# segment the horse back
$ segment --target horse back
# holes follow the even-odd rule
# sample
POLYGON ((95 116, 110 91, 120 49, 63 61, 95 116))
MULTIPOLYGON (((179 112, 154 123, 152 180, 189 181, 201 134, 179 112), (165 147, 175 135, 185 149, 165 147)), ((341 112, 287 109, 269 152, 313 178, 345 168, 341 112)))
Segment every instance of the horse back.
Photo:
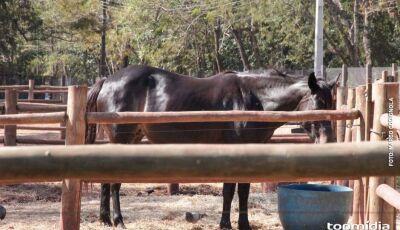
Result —
MULTIPOLYGON (((138 111, 151 112, 178 111, 203 111, 226 110, 262 110, 262 108, 255 108, 250 104, 241 88, 240 81, 235 73, 228 73, 209 78, 199 79, 176 74, 160 69, 144 66, 130 66, 105 81, 97 101, 98 111, 111 112, 138 111)), ((141 130, 151 142, 158 143, 227 143, 250 142, 256 143, 263 142, 270 132, 260 127, 265 127, 266 123, 236 122, 213 122, 201 123, 195 122, 188 123, 144 124, 140 125, 141 130)), ((139 126, 132 124, 126 125, 108 125, 107 133, 112 141, 122 143, 131 143, 137 134, 131 135, 138 132, 139 126)))

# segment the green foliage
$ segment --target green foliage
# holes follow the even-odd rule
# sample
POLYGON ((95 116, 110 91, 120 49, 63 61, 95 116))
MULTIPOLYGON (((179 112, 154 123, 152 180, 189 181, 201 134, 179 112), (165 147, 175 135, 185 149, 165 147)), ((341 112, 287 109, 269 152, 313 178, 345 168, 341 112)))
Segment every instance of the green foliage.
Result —
POLYGON ((392 63, 399 62, 400 52, 400 22, 397 20, 393 20, 387 13, 380 12, 372 17, 373 22, 371 28, 369 28, 372 42, 371 45, 372 52, 375 57, 373 65, 380 66, 386 65, 392 63), (388 52, 381 52, 383 51, 390 51, 388 52))
MULTIPOLYGON (((176 72, 200 77, 217 73, 218 69, 216 58, 220 59, 220 68, 227 70, 243 70, 246 58, 251 69, 270 67, 287 68, 311 68, 313 64, 314 20, 315 2, 307 0, 245 0, 164 0, 160 1, 142 0, 105 0, 107 7, 107 26, 103 28, 102 21, 102 0, 23 0, 3 0, 0 4, 0 75, 25 78, 37 75, 46 75, 70 79, 79 82, 93 82, 99 73, 101 30, 106 30, 107 68, 109 75, 121 68, 127 58, 131 64, 146 64, 167 69, 176 72), (237 31, 240 36, 239 41, 234 36, 233 31, 237 31)), ((364 28, 369 31, 373 56, 373 64, 383 66, 400 60, 400 37, 399 12, 397 4, 388 11, 386 5, 380 3, 369 7, 372 12, 370 18, 370 25, 364 26, 363 13, 366 6, 360 3, 356 15, 358 31, 356 44, 348 43, 353 21, 354 0, 331 1, 327 0, 325 4, 325 34, 329 39, 325 39, 325 64, 333 67, 346 63, 350 65, 358 58, 364 63, 365 53, 363 42, 364 28), (356 58, 349 44, 360 53, 356 58), (336 8, 330 8, 333 3, 338 4, 336 8)))

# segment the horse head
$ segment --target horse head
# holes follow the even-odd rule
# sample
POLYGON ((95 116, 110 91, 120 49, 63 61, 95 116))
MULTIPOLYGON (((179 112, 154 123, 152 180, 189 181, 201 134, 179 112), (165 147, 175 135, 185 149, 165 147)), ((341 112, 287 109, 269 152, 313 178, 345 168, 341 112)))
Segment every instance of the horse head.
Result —
MULTIPOLYGON (((330 81, 326 81, 323 79, 316 77, 314 73, 311 73, 308 78, 308 85, 310 92, 303 99, 304 103, 300 103, 299 110, 330 110, 335 108, 333 103, 332 90, 335 86, 339 76, 334 79, 330 81)), ((334 141, 334 136, 331 121, 324 120, 322 121, 302 122, 302 126, 307 132, 314 141, 316 143, 326 143, 334 141)))

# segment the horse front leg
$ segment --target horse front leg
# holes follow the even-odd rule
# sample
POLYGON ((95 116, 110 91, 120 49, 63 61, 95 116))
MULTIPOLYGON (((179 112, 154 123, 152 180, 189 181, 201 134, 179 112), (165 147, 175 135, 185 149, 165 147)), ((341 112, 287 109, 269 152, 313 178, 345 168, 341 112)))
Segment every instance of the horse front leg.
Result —
POLYGON ((234 183, 224 183, 223 186, 223 208, 222 215, 220 223, 220 228, 223 229, 232 229, 230 218, 231 206, 232 201, 234 196, 236 184, 234 183))
POLYGON ((120 192, 121 183, 116 183, 111 185, 111 191, 113 202, 113 222, 115 227, 124 229, 126 228, 123 222, 123 219, 120 208, 120 195, 119 190, 120 192))
POLYGON ((239 205, 239 218, 238 222, 239 226, 239 230, 251 230, 251 229, 248 218, 248 200, 250 188, 250 183, 239 183, 238 185, 239 205))
POLYGON ((112 223, 110 217, 110 184, 101 184, 100 211, 100 215, 99 220, 100 218, 100 222, 106 226, 112 226, 112 223))

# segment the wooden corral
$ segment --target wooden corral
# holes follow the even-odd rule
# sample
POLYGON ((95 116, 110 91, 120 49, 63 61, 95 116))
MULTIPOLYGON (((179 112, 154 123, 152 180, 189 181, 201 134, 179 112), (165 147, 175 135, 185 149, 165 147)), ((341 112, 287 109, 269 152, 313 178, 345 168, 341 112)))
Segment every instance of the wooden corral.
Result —
MULTIPOLYGON (((386 161, 385 167, 390 167, 390 154, 394 155, 397 153, 390 153, 390 150, 398 140, 395 134, 387 139, 389 133, 396 133, 397 125, 399 120, 395 115, 399 114, 398 106, 399 104, 399 85, 397 78, 396 66, 393 64, 393 71, 391 76, 387 71, 383 71, 381 77, 376 83, 372 83, 371 66, 367 64, 366 71, 366 86, 360 86, 355 89, 355 109, 359 110, 361 114, 360 119, 355 120, 346 124, 345 131, 338 130, 338 137, 345 133, 346 140, 355 142, 364 141, 385 142, 388 149, 382 152, 382 156, 386 161), (382 115, 390 111, 392 115, 382 115)), ((388 224, 394 228, 395 224, 395 209, 388 203, 383 201, 380 197, 387 197, 388 190, 380 191, 379 196, 377 188, 382 184, 386 184, 390 187, 394 188, 396 186, 395 181, 395 177, 362 177, 354 181, 350 181, 350 185, 354 190, 352 223, 356 224, 375 223, 379 222, 388 224)), ((345 96, 343 95, 337 95, 337 97, 348 98, 347 103, 347 109, 353 108, 353 89, 349 89, 349 94, 345 96)), ((337 94, 345 92, 337 90, 337 94)))
MULTIPOLYGON (((11 100, 15 104, 16 110, 14 113, 34 113, 53 112, 66 111, 66 107, 65 103, 66 101, 65 96, 67 92, 67 87, 63 86, 35 86, 34 80, 29 80, 28 85, 0 86, 0 93, 10 90, 16 92, 12 94, 5 94, 5 102, 0 102, 0 110, 5 114, 14 114, 7 111, 5 107, 6 102, 11 100), (62 94, 62 100, 54 100, 34 99, 34 94, 38 94, 41 93, 62 94), (28 99, 18 99, 20 92, 28 92, 28 99)), ((17 143, 34 144, 42 143, 43 144, 47 144, 59 142, 65 139, 65 125, 62 123, 60 123, 60 127, 52 127, 48 128, 39 126, 35 127, 29 126, 19 126, 15 129, 12 129, 14 134, 10 135, 6 135, 4 139, 6 141, 6 145, 14 145, 17 143), (40 140, 26 139, 20 140, 23 142, 13 141, 13 136, 16 136, 17 129, 40 130, 54 130, 58 128, 60 132, 60 141, 56 140, 52 141, 48 140, 40 140), (11 140, 10 144, 6 140, 11 140)))
POLYGON ((334 180, 349 180, 354 190, 354 200, 352 222, 356 224, 379 222, 389 224, 393 230, 395 223, 395 207, 399 207, 398 202, 393 198, 400 195, 394 191, 394 176, 400 176, 400 164, 388 167, 388 145, 392 146, 394 155, 400 154, 400 144, 395 137, 391 143, 386 140, 390 130, 400 128, 398 125, 399 83, 386 81, 395 81, 397 77, 391 77, 386 73, 382 74, 383 78, 377 83, 371 83, 370 64, 366 67, 366 85, 352 89, 338 87, 337 97, 340 101, 336 111, 270 112, 240 111, 220 111, 145 113, 128 112, 114 113, 85 112, 86 87, 69 87, 69 98, 66 112, 5 115, 0 116, 0 123, 9 127, 22 124, 49 123, 66 123, 66 145, 80 145, 72 146, 7 147, 0 149, 0 182, 5 183, 33 181, 63 181, 61 220, 61 229, 79 229, 79 222, 81 181, 110 182, 110 181, 131 182, 242 182, 334 180), (120 123, 214 122, 242 121, 273 122, 331 120, 341 120, 337 123, 338 141, 347 142, 321 145, 297 144, 270 145, 266 144, 232 145, 121 145, 83 146, 86 122, 103 124, 120 123), (392 111, 387 103, 389 99, 393 100, 392 111), (350 91, 353 96, 339 95, 341 93, 345 94, 350 91))

